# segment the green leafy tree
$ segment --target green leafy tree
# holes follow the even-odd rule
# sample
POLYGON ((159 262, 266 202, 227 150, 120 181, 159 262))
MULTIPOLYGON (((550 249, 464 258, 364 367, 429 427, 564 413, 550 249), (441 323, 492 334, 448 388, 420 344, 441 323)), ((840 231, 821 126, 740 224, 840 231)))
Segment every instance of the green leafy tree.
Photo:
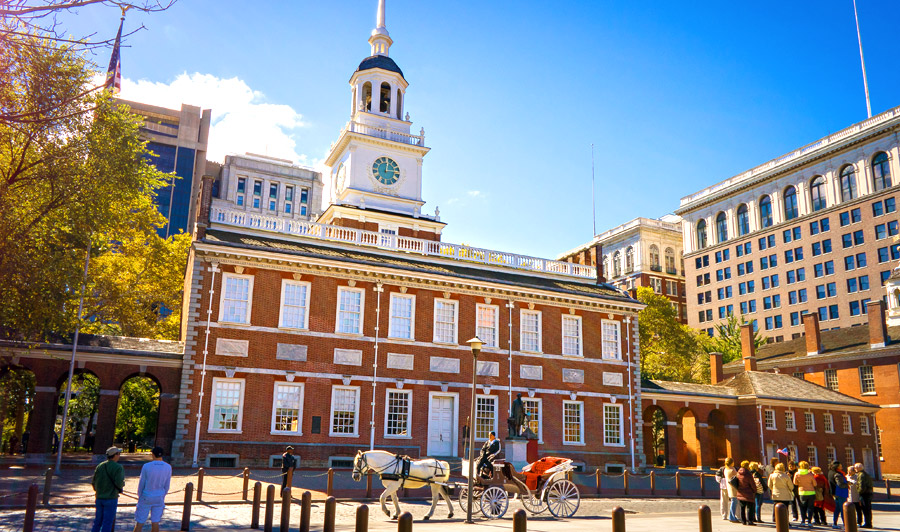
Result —
POLYGON ((135 377, 125 382, 120 391, 115 431, 116 442, 126 443, 132 441, 147 444, 155 434, 157 425, 159 404, 159 389, 155 382, 146 377, 135 377))
POLYGON ((98 328, 107 324, 120 333, 177 338, 178 299, 186 256, 186 236, 163 242, 155 232, 165 220, 154 206, 155 193, 169 178, 147 162, 146 144, 139 136, 140 120, 91 84, 95 73, 82 55, 54 40, 32 35, 9 40, 0 49, 0 283, 0 336, 32 340, 43 340, 69 336, 75 327, 86 252, 90 248, 93 268, 89 271, 86 314, 98 328), (169 308, 175 314, 157 324, 169 308), (117 267, 122 269, 123 280, 114 279, 117 267))
POLYGON ((18 444, 19 451, 21 449, 22 438, 31 411, 34 403, 35 385, 35 378, 33 373, 23 369, 11 368, 0 376, 0 449, 4 448, 9 449, 9 443, 14 437, 18 444))
POLYGON ((705 353, 700 334, 679 322, 677 313, 669 299, 656 293, 649 287, 638 287, 636 298, 647 306, 639 313, 639 332, 641 359, 641 371, 643 378, 689 382, 698 382, 703 378, 705 353))
MULTIPOLYGON (((719 352, 723 354, 723 362, 728 363, 742 358, 741 337, 741 326, 749 323, 742 316, 739 318, 731 314, 726 321, 715 326, 714 337, 706 341, 706 348, 707 352, 719 352)), ((757 349, 765 344, 765 339, 760 336, 757 331, 753 333, 754 343, 757 349)))
MULTIPOLYGON (((81 435, 87 435, 92 429, 93 418, 98 409, 100 392, 100 385, 99 380, 95 375, 88 373, 80 373, 73 377, 71 394, 68 414, 64 449, 75 449, 81 435)), ((60 414, 63 412, 67 385, 64 382, 60 389, 58 405, 60 414)))

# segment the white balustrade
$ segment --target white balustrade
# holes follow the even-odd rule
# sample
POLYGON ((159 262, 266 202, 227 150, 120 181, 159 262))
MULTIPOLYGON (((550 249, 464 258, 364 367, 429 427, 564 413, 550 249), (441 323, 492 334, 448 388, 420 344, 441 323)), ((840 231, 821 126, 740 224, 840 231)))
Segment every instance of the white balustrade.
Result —
POLYGON ((425 146, 424 135, 413 135, 390 129, 366 124, 350 120, 341 132, 348 131, 374 137, 417 146, 425 146))
POLYGON ((583 265, 443 242, 389 234, 299 220, 294 220, 220 207, 212 207, 211 220, 221 224, 344 243, 456 260, 463 262, 471 262, 531 271, 591 279, 596 276, 596 268, 583 265))

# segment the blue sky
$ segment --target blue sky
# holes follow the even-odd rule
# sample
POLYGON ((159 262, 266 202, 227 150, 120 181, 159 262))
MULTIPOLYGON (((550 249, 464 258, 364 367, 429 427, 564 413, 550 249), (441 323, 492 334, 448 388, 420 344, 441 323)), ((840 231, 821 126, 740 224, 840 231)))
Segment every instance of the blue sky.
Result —
MULTIPOLYGON (((425 159, 423 193, 427 212, 440 205, 446 240, 549 258, 591 239, 591 142, 595 145, 598 232, 639 216, 657 217, 676 209, 680 198, 867 117, 851 0, 720 2, 627 1, 559 2, 423 2, 387 0, 387 26, 394 41, 391 52, 410 84, 406 105, 416 130, 424 125, 431 152, 425 159)), ((135 95, 165 103, 179 101, 213 108, 218 151, 267 151, 316 165, 349 117, 349 77, 369 51, 367 38, 374 25, 376 0, 256 2, 181 0, 165 13, 127 15, 126 31, 144 24, 148 29, 130 37, 123 55, 124 96, 135 95)), ((900 104, 900 72, 893 63, 896 47, 892 21, 900 19, 900 1, 857 0, 874 114, 900 104)), ((62 20, 73 35, 115 33, 118 13, 92 6, 62 20)), ((106 51, 95 60, 106 67, 106 51)))

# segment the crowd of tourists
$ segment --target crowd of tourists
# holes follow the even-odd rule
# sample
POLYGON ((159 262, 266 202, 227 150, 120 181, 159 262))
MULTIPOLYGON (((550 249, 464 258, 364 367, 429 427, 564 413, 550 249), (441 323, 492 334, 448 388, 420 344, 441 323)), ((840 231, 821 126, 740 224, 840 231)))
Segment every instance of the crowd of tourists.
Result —
POLYGON ((775 504, 782 503, 791 508, 792 517, 799 527, 829 526, 827 513, 831 513, 831 528, 844 529, 843 505, 846 501, 855 505, 858 527, 872 528, 872 500, 874 487, 872 478, 859 463, 845 467, 837 460, 829 464, 826 471, 805 461, 788 461, 786 465, 777 458, 771 459, 770 464, 763 466, 756 462, 744 461, 736 468, 733 458, 725 458, 725 465, 717 471, 716 478, 720 486, 720 511, 723 519, 750 526, 762 521, 762 507, 766 498, 773 504, 771 521, 775 521, 775 504))

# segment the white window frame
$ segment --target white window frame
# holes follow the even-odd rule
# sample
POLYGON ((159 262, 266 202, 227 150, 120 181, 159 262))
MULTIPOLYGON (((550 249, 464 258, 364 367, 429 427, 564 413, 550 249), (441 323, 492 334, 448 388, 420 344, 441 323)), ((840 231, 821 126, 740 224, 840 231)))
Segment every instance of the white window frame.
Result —
POLYGON ((825 379, 825 387, 833 391, 837 392, 839 391, 839 387, 837 371, 836 369, 829 368, 824 371, 825 379), (829 381, 831 381, 831 376, 833 376, 833 381, 834 387, 829 386, 829 381))
POLYGON ((807 461, 811 464, 818 464, 818 451, 816 445, 807 445, 807 461), (810 453, 810 451, 811 450, 814 452, 810 453))
POLYGON ((413 428, 412 419, 412 390, 403 390, 396 388, 388 388, 385 393, 384 433, 385 439, 412 439, 412 432, 413 428), (390 395, 393 394, 407 395, 407 406, 406 417, 407 435, 388 434, 388 421, 390 405, 390 395))
POLYGON ((311 287, 311 282, 282 279, 281 295, 279 309, 279 328, 298 330, 308 330, 309 326, 309 306, 311 287), (304 318, 303 322, 299 327, 287 326, 284 323, 285 295, 288 287, 288 286, 305 286, 306 290, 305 296, 305 300, 302 305, 304 312, 304 318))
POLYGON ((849 446, 845 448, 845 458, 847 459, 847 463, 850 464, 855 464, 856 462, 855 455, 855 451, 851 446, 850 448, 849 446))
POLYGON ((305 397, 305 388, 304 383, 298 383, 283 381, 276 381, 273 385, 272 411, 270 430, 271 434, 285 435, 302 436, 303 409, 305 397), (290 387, 299 389, 298 427, 297 431, 276 430, 276 418, 277 408, 276 403, 278 390, 279 386, 290 387))
POLYGON ((860 385, 860 391, 861 395, 877 395, 875 384, 874 373, 874 367, 870 365, 863 365, 858 367, 858 373, 860 385), (866 386, 865 385, 866 380, 864 377, 863 372, 866 368, 871 374, 871 391, 865 391, 866 386))
POLYGON ((785 413, 785 431, 796 431, 797 429, 795 412, 791 410, 787 410, 785 413))
MULTIPOLYGON (((523 403, 533 402, 537 404, 537 429, 538 443, 543 445, 542 429, 543 421, 542 398, 523 397, 523 403)), ((527 406, 526 408, 526 414, 527 412, 527 406)))
POLYGON ((582 316, 576 315, 569 315, 563 314, 561 322, 561 341, 562 355, 583 357, 583 323, 582 316), (577 334, 576 338, 577 342, 577 352, 567 352, 566 347, 566 338, 572 338, 566 335, 566 320, 571 320, 577 322, 577 334))
POLYGON ((622 404, 616 403, 603 403, 602 408, 603 417, 602 420, 602 425, 604 446, 611 447, 625 447, 624 420, 624 409, 622 404), (607 419, 606 414, 607 408, 614 408, 618 410, 619 424, 619 443, 610 443, 606 433, 607 419))
POLYGON ((433 343, 448 345, 458 345, 458 340, 459 305, 459 300, 439 298, 434 298, 433 323, 433 343), (453 332, 453 337, 451 342, 443 339, 438 339, 438 303, 443 304, 450 304, 454 309, 453 332))
POLYGON ((493 423, 493 427, 491 430, 496 434, 498 430, 498 421, 499 413, 498 415, 499 401, 497 395, 477 394, 476 397, 476 422, 472 424, 475 429, 475 441, 487 441, 487 437, 482 438, 478 436, 477 426, 478 415, 477 400, 480 399, 492 399, 494 407, 493 423))
POLYGON ((209 419, 207 433, 229 433, 234 434, 242 432, 242 423, 246 383, 244 378, 230 378, 214 377, 212 381, 211 394, 211 399, 209 402, 209 419), (215 409, 216 411, 216 391, 218 383, 240 383, 240 393, 237 423, 237 429, 224 429, 216 428, 215 409))
POLYGON ((828 412, 823 414, 823 428, 825 433, 834 434, 834 418, 832 413, 828 412))
POLYGON ((828 445, 826 448, 826 459, 828 462, 832 462, 836 460, 837 460, 836 449, 833 445, 828 445))
MULTIPOLYGON (((519 318, 520 324, 520 350, 523 352, 538 353, 542 353, 542 311, 524 309, 520 309, 520 314, 519 318), (525 340, 525 335, 526 333, 524 325, 525 322, 524 317, 527 315, 537 317, 537 349, 526 349, 525 340)), ((527 331, 528 333, 532 334, 536 331, 527 331)))
POLYGON ((602 349, 601 356, 603 359, 622 360, 622 346, 621 323, 620 321, 603 319, 601 322, 601 343, 602 349), (609 324, 615 326, 617 340, 615 344, 616 348, 616 353, 610 353, 607 348, 607 347, 612 345, 612 341, 606 339, 606 328, 609 324))
POLYGON ((415 295, 409 294, 404 294, 396 292, 391 292, 389 304, 389 319, 388 330, 389 328, 388 338, 395 339, 413 341, 415 340, 416 306, 416 300, 415 295), (395 299, 399 299, 410 300, 410 322, 409 337, 398 336, 397 331, 394 326, 395 310, 395 299))
POLYGON ((338 286, 335 313, 335 333, 343 335, 362 336, 364 325, 365 289, 346 286, 338 286), (341 303, 341 292, 355 292, 360 294, 359 328, 358 332, 344 332, 340 331, 341 303))
POLYGON ((585 406, 583 401, 564 400, 562 403, 562 445, 585 445, 585 406), (577 405, 579 408, 579 441, 567 441, 565 432, 566 420, 566 405, 577 405))
POLYGON ((218 321, 224 323, 243 325, 249 325, 251 321, 254 283, 254 276, 241 274, 229 273, 222 273, 220 301, 219 302, 219 314, 218 321), (241 322, 229 321, 225 321, 225 310, 227 279, 249 279, 247 298, 248 296, 245 321, 241 322))
POLYGON ((871 435, 871 432, 869 418, 865 413, 860 416, 860 433, 863 435, 871 435))
POLYGON ((842 426, 844 434, 853 434, 852 425, 852 417, 848 414, 842 414, 842 426))
POLYGON ((764 418, 765 430, 777 430, 777 425, 776 414, 774 409, 766 409, 764 412, 764 418))
POLYGON ((481 304, 476 304, 476 336, 484 342, 484 347, 488 347, 499 348, 499 306, 495 305, 481 304), (485 327, 480 324, 480 313, 484 310, 490 312, 493 316, 493 338, 485 338, 479 331, 483 329, 490 329, 490 327, 485 327))
POLYGON ((805 428, 806 432, 815 432, 816 430, 815 416, 813 412, 804 412, 804 418, 805 428))
POLYGON ((793 444, 787 446, 788 450, 788 458, 796 463, 800 461, 799 458, 799 450, 797 446, 793 444))
POLYGON ((333 437, 350 438, 354 438, 359 437, 360 405, 361 386, 355 386, 333 385, 331 395, 330 415, 328 420, 329 436, 333 437), (355 390, 356 397, 355 402, 354 431, 352 434, 338 433, 333 432, 334 426, 335 402, 335 392, 338 390, 355 390))

